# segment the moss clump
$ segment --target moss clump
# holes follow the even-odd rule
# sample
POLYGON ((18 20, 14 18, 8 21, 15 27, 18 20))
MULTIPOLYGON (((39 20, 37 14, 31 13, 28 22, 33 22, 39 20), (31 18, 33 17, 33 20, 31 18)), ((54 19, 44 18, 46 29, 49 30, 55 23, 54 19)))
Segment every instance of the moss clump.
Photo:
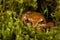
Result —
MULTIPOLYGON (((60 9, 57 12, 52 9, 55 9, 56 7, 52 5, 54 2, 49 0, 48 2, 47 0, 43 0, 43 1, 41 0, 43 3, 40 4, 41 8, 39 8, 37 0, 0 0, 0 40, 60 40, 60 18, 59 18, 60 17, 59 14, 60 14, 60 12, 58 12, 60 9), (52 29, 50 31, 46 30, 46 32, 43 32, 42 30, 40 30, 40 28, 34 29, 34 28, 33 29, 31 25, 28 25, 27 26, 22 23, 22 21, 20 20, 23 11, 27 11, 27 10, 38 10, 41 9, 41 11, 40 12, 42 12, 44 15, 47 15, 46 18, 48 19, 50 15, 52 19, 52 17, 56 24, 56 28, 55 29, 52 29), (51 10, 53 10, 52 12, 50 12, 51 10), (51 14, 48 13, 51 13, 51 14), (41 5, 41 4, 43 4, 41 5), (48 7, 48 6, 50 6, 48 7), (44 4, 45 3, 45 4, 44 4), (49 4, 48 4, 49 3, 49 4), (47 4, 47 5, 46 5, 47 4), (53 6, 53 7, 52 7, 53 6), (39 9, 38 8, 39 8, 39 9), (49 11, 50 10, 50 11, 49 11), (49 15, 48 14, 49 14, 49 15)), ((58 2, 59 2, 59 0, 56 0, 57 3, 57 7, 59 4, 58 2)))

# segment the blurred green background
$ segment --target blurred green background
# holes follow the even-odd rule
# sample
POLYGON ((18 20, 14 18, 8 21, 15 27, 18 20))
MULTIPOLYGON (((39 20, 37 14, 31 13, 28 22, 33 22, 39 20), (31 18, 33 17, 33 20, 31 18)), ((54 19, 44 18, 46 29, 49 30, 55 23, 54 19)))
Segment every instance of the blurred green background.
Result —
POLYGON ((0 0, 0 40, 60 40, 60 0, 0 0), (34 10, 38 11, 39 12, 43 13, 43 16, 44 14, 47 20, 50 18, 52 18, 55 23, 56 27, 55 29, 51 29, 49 32, 47 28, 46 32, 41 31, 38 27, 35 31, 35 29, 31 27, 32 26, 28 24, 27 26, 22 23, 20 17, 21 19, 22 12, 25 11, 29 11, 30 9, 31 11, 34 10))

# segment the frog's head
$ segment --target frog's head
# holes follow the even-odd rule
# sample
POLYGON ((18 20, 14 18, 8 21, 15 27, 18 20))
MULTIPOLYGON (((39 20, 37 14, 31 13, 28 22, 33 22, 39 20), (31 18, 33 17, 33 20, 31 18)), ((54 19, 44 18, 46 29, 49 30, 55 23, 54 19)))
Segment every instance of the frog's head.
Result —
POLYGON ((23 14, 21 19, 24 23, 25 24, 27 25, 27 23, 32 23, 30 24, 34 27, 45 27, 46 25, 46 19, 45 18, 41 13, 33 11, 29 11, 27 12, 26 12, 23 14))

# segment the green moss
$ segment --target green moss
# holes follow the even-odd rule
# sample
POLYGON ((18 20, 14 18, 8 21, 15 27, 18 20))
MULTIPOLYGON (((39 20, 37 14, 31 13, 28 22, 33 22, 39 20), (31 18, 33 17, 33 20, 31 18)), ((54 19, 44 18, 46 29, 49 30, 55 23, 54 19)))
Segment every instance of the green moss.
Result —
MULTIPOLYGON (((23 24, 20 18, 21 18, 22 12, 28 10, 30 7, 34 9, 32 10, 37 10, 37 6, 38 8, 37 4, 37 0, 2 0, 4 1, 0 0, 0 40, 60 40, 60 20, 59 22, 60 18, 58 17, 60 17, 60 16, 59 16, 60 12, 58 12, 58 11, 54 14, 54 11, 53 14, 55 15, 51 16, 51 17, 55 18, 54 17, 56 18, 56 20, 54 19, 54 20, 56 24, 57 25, 55 29, 51 29, 50 31, 46 30, 46 32, 45 32, 41 30, 39 29, 41 28, 34 29, 29 23, 27 26, 23 24), (57 15, 56 16, 56 14, 57 14, 57 15)), ((43 9, 43 13, 47 13, 46 12, 48 13, 50 11, 46 11, 49 9, 44 10, 46 9, 44 9, 41 7, 43 9)), ((54 2, 49 1, 52 3, 54 2)), ((57 0, 55 1, 59 2, 57 0)), ((44 6, 45 7, 48 5, 44 6)), ((44 2, 44 1, 43 0, 43 2, 44 2)), ((52 6, 52 5, 51 4, 51 6, 52 6)), ((45 15, 46 14, 44 14, 44 15, 45 15)), ((49 16, 49 15, 48 14, 48 16, 49 16)), ((46 17, 47 17, 47 16, 46 15, 46 17)))

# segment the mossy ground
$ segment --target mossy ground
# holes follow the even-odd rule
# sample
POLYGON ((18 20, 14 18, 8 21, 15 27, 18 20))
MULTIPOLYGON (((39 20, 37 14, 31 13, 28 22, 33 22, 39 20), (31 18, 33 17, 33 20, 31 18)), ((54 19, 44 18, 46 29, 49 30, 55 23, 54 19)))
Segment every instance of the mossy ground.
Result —
MULTIPOLYGON (((57 7, 53 6, 54 5, 53 3, 54 3, 53 0, 49 0, 47 1, 47 0, 43 1, 43 3, 40 4, 41 5, 41 8, 38 7, 37 5, 38 3, 37 3, 37 0, 0 0, 0 40, 60 40, 60 10, 58 6, 60 6, 60 1, 58 0, 55 1, 56 4, 57 4, 57 7), (47 21, 49 16, 49 15, 51 16, 51 18, 53 18, 53 21, 55 21, 55 24, 56 26, 55 26, 57 28, 52 29, 49 32, 48 29, 46 29, 46 32, 44 32, 44 31, 40 30, 40 28, 35 29, 29 24, 27 26, 22 23, 22 21, 20 20, 23 11, 27 11, 27 10, 36 10, 37 9, 39 10, 40 9, 40 12, 42 12, 44 15, 48 15, 46 17, 47 21), (51 13, 50 15, 49 13, 51 13), (52 10, 54 10, 52 11, 52 10), (42 5, 41 4, 42 4, 42 5), (53 5, 52 4, 53 4, 53 5), (49 6, 49 7, 48 6, 49 6), (30 9, 29 8, 30 8, 30 9), (38 8, 39 8, 39 9, 38 8), (56 9, 55 8, 56 8, 56 9), (49 14, 49 15, 48 14, 49 14)), ((41 1, 42 1, 42 0, 41 1)))

